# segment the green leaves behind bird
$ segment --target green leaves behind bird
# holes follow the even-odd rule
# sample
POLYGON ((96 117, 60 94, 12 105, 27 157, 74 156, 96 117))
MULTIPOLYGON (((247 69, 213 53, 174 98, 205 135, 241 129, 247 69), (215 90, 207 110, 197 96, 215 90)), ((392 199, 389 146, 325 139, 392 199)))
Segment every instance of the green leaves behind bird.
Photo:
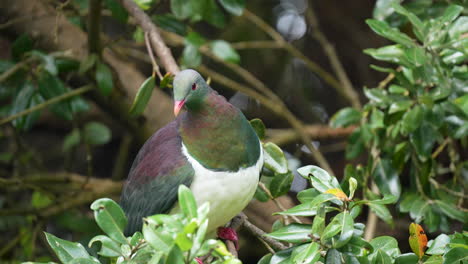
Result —
POLYGON ((151 76, 143 82, 138 91, 131 107, 130 112, 131 115, 136 116, 142 114, 147 104, 151 97, 153 90, 155 86, 155 77, 151 76))

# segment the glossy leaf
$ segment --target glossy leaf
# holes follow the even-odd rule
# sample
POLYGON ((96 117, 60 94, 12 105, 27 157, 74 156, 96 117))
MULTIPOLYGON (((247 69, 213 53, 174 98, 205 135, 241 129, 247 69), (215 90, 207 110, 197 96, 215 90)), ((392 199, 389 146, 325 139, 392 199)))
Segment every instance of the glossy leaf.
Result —
POLYGON ((402 127, 405 132, 407 133, 411 133, 417 129, 420 125, 423 119, 423 115, 424 113, 422 107, 418 105, 417 105, 403 115, 402 123, 402 127))
POLYGON ((304 224, 298 224, 294 223, 279 229, 271 233, 270 233, 266 235, 275 239, 287 242, 296 243, 301 243, 311 241, 310 234, 311 232, 310 225, 304 224))
POLYGON ((187 67, 193 67, 193 68, 197 67, 201 64, 202 58, 200 52, 198 51, 198 47, 195 46, 190 44, 187 44, 184 49, 182 54, 182 58, 183 64, 187 67))
POLYGON ((444 255, 444 260, 443 264, 466 263, 468 260, 468 248, 456 247, 451 249, 444 255))
POLYGON ((98 252, 99 255, 107 257, 117 257, 121 255, 122 255, 121 249, 118 243, 107 236, 102 235, 98 235, 90 240, 88 244, 88 247, 92 248, 92 245, 96 242, 101 242, 101 247, 99 251, 98 252))
POLYGON ((192 15, 193 10, 190 1, 178 0, 171 0, 170 3, 171 10, 175 17, 179 19, 185 19, 192 15))
POLYGON ((374 32, 381 36, 391 40, 397 43, 408 46, 413 46, 414 42, 410 37, 403 33, 398 30, 398 29, 390 27, 386 22, 372 19, 367 19, 366 22, 371 28, 374 32))
POLYGON ((404 65, 409 65, 409 63, 405 55, 405 51, 403 47, 402 46, 397 44, 398 45, 392 45, 386 46, 376 49, 366 49, 365 48, 364 53, 369 55, 373 57, 375 59, 389 62, 394 63, 400 63, 404 65))
POLYGON ((288 172, 284 174, 276 174, 271 181, 269 189, 271 193, 274 198, 287 194, 291 187, 292 181, 293 183, 294 175, 290 172, 288 172))
POLYGON ((370 243, 374 249, 374 253, 372 254, 375 254, 377 250, 380 250, 388 254, 388 256, 389 256, 393 258, 399 255, 400 251, 398 247, 398 243, 396 239, 392 237, 386 236, 382 236, 374 238, 370 242, 370 243))
POLYGON ((123 233, 124 229, 127 224, 127 219, 123 211, 117 203, 110 199, 106 198, 102 198, 93 202, 90 207, 94 212, 94 216, 97 223, 100 228, 111 238, 120 243, 124 244, 128 243, 123 233))
POLYGON ((105 4, 110 11, 111 11, 112 17, 116 19, 120 22, 122 23, 126 23, 128 18, 128 13, 125 8, 122 7, 122 5, 120 5, 118 1, 114 0, 105 0, 105 4))
POLYGON ((50 246, 61 262, 66 263, 71 261, 76 258, 84 258, 86 259, 91 257, 86 250, 81 244, 68 241, 59 238, 51 234, 44 232, 47 241, 50 246))
POLYGON ((70 133, 65 136, 62 147, 63 152, 67 152, 71 150, 71 149, 79 144, 81 140, 81 135, 79 130, 77 129, 73 129, 70 133))
POLYGON ((373 177, 379 189, 383 194, 388 195, 392 195, 399 198, 401 191, 401 185, 399 180, 399 176, 397 172, 393 166, 391 161, 386 159, 381 159, 377 164, 373 173, 373 177))
POLYGON ((240 61, 240 56, 232 47, 229 43, 223 40, 215 40, 210 43, 211 50, 215 56, 225 61, 238 64, 240 61))
POLYGON ((142 232, 145 239, 154 249, 159 250, 167 254, 170 252, 173 247, 175 242, 171 235, 171 234, 168 233, 164 231, 159 231, 155 230, 155 228, 145 223, 143 226, 142 232))
POLYGON ((31 38, 26 34, 22 34, 12 43, 11 50, 14 59, 19 60, 22 56, 24 54, 29 51, 31 51, 33 47, 33 43, 31 38))
POLYGON ((105 144, 109 142, 111 138, 111 132, 109 128, 103 124, 102 123, 94 122, 89 122, 84 126, 83 135, 85 142, 91 145, 101 145, 105 144))
POLYGON ((391 224, 393 223, 393 219, 391 214, 387 207, 385 205, 370 203, 368 205, 371 210, 380 218, 386 222, 387 224, 391 224))
POLYGON ((232 14, 238 16, 242 15, 243 10, 245 6, 245 0, 219 0, 220 3, 223 7, 227 11, 232 14))
POLYGON ((266 128, 262 120, 258 118, 256 118, 249 121, 249 122, 252 127, 256 133, 260 140, 266 139, 265 138, 266 128))
POLYGON ((326 217, 325 207, 323 206, 318 207, 320 208, 317 213, 313 220, 311 233, 318 238, 320 238, 322 235, 325 228, 325 215, 326 217))
POLYGON ((278 173, 283 174, 288 172, 288 168, 287 161, 283 152, 276 144, 270 142, 266 142, 268 143, 263 144, 264 164, 265 167, 274 172, 278 173))
POLYGON ((317 205, 310 203, 312 202, 308 202, 306 203, 300 204, 288 209, 287 210, 275 213, 276 214, 284 215, 299 216, 312 216, 316 214, 317 212, 317 205))
POLYGON ((96 71, 95 76, 98 88, 101 93, 106 96, 110 95, 114 86, 113 83, 112 73, 110 69, 106 64, 99 62, 97 62, 96 67, 96 71))
POLYGON ((433 240, 429 241, 429 243, 427 245, 428 247, 426 251, 426 254, 433 255, 440 255, 444 254, 446 246, 450 243, 450 237, 445 234, 441 234, 438 236, 433 240))
MULTIPOLYGON (((38 82, 39 92, 44 99, 48 100, 63 94, 67 92, 68 90, 64 85, 62 81, 56 77, 47 72, 43 72, 40 76, 38 82)), ((72 110, 71 108, 70 101, 66 100, 67 101, 62 101, 57 103, 50 106, 51 111, 62 118, 66 120, 72 120, 73 118, 72 110)))
POLYGON ((398 256, 395 260, 395 264, 412 264, 417 263, 419 259, 418 258, 414 253, 406 253, 398 256))
POLYGON ((466 221, 467 217, 467 213, 458 209, 454 204, 450 203, 440 200, 435 200, 435 202, 439 207, 442 212, 451 218, 455 220, 462 221, 466 221))
POLYGON ((330 126, 333 127, 346 127, 350 125, 357 124, 358 124, 361 118, 361 112, 353 108, 348 107, 342 109, 333 115, 330 120, 330 126))
POLYGON ((155 86, 155 80, 154 76, 151 76, 143 82, 138 91, 132 105, 130 109, 130 114, 134 115, 134 116, 142 114, 145 109, 145 108, 151 97, 153 90, 155 86))
POLYGON ((438 135, 434 128, 429 123, 423 122, 421 126, 420 126, 412 133, 410 133, 410 141, 417 153, 420 160, 425 162, 431 154, 431 152, 438 135))
POLYGON ((188 187, 184 185, 180 185, 178 189, 178 195, 179 205, 181 209, 185 216, 189 219, 196 218, 197 216, 197 206, 194 195, 192 193, 188 187))
MULTIPOLYGON (((10 114, 13 115, 36 105, 42 102, 43 100, 41 95, 37 93, 35 88, 30 81, 26 81, 22 86, 20 91, 15 97, 12 103, 12 107, 10 110, 10 114)), ((20 131, 25 131, 29 130, 40 116, 40 111, 36 111, 29 114, 18 118, 12 121, 13 126, 20 131)))
POLYGON ((342 259, 342 257, 341 253, 337 250, 333 248, 328 250, 327 249, 327 253, 325 257, 325 264, 341 264, 342 262, 341 257, 342 259))
POLYGON ((428 259, 423 262, 423 264, 442 264, 444 259, 443 260, 443 256, 437 255, 435 255, 428 258, 428 259))
MULTIPOLYGON (((340 228, 339 236, 335 238, 332 239, 332 244, 334 248, 340 248, 349 242, 353 234, 354 228, 354 223, 353 219, 349 213, 349 212, 345 211, 341 213, 335 216, 335 217, 332 221, 336 220, 339 224, 340 228)), ((323 236, 324 234, 325 236, 325 230, 324 232, 323 236)))
POLYGON ((408 18, 408 19, 413 26, 413 31, 420 41, 423 41, 426 35, 426 30, 423 22, 414 14, 403 7, 399 4, 397 3, 400 1, 393 1, 392 5, 391 6, 396 12, 403 15, 408 18))
POLYGON ((320 257, 320 246, 317 242, 313 242, 311 243, 302 245, 294 249, 294 250, 291 256, 293 263, 315 263, 320 257))

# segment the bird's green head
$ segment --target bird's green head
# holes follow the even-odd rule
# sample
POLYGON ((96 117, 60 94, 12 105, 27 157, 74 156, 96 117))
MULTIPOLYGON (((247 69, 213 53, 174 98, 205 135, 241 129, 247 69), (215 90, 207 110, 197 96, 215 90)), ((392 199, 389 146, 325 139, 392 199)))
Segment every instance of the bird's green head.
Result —
POLYGON ((194 70, 190 69, 186 69, 178 73, 175 77, 173 83, 174 101, 174 114, 177 116, 181 109, 184 105, 189 111, 199 108, 205 98, 210 90, 208 85, 199 73, 194 70))

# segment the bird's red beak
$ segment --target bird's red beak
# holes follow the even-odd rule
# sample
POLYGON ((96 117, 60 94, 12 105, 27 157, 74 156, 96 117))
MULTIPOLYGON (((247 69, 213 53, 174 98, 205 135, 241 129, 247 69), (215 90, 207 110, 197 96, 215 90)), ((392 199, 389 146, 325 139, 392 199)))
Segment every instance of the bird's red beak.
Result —
POLYGON ((179 101, 175 101, 174 104, 174 115, 177 117, 180 111, 184 105, 185 104, 185 100, 181 100, 179 101))

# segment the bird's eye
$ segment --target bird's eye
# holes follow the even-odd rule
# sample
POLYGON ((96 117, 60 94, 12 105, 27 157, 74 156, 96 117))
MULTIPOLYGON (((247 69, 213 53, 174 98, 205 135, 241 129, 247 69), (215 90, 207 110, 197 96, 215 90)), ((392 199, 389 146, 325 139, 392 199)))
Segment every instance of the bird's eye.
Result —
POLYGON ((193 83, 191 88, 192 90, 196 90, 197 86, 196 83, 193 83))

